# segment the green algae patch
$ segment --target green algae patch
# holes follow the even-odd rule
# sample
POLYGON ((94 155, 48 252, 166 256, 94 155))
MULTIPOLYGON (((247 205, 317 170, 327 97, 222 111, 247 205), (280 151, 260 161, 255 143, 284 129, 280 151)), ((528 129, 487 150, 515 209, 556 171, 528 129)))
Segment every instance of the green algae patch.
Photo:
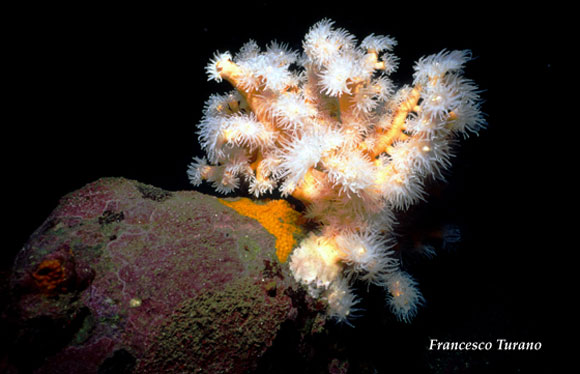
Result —
POLYGON ((203 292, 197 297, 184 302, 162 327, 146 358, 142 363, 143 371, 152 373, 181 371, 194 373, 240 372, 251 369, 250 365, 255 362, 272 343, 278 331, 280 322, 286 318, 290 305, 274 301, 260 282, 255 283, 249 277, 233 282, 221 290, 210 290, 203 292))

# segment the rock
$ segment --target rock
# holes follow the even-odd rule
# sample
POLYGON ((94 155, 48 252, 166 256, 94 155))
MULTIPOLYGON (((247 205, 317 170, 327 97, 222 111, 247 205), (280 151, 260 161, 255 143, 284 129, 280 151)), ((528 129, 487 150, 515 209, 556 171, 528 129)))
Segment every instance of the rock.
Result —
POLYGON ((170 192, 134 181, 118 178, 105 178, 90 184, 64 197, 42 226, 34 233, 16 258, 9 285, 11 301, 8 313, 18 328, 11 356, 12 368, 40 373, 202 373, 240 373, 252 370, 274 341, 283 323, 287 322, 306 326, 320 319, 316 304, 307 298, 275 255, 275 238, 252 219, 241 216, 212 197, 193 191, 170 192))

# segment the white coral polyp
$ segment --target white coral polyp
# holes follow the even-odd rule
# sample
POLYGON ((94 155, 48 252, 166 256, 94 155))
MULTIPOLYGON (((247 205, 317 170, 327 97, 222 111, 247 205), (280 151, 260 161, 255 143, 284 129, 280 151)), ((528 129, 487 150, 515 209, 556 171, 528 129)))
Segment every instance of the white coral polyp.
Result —
POLYGON ((274 116, 285 130, 297 130, 302 129, 305 125, 307 120, 312 117, 315 117, 316 113, 315 108, 307 104, 301 96, 297 94, 287 93, 279 96, 273 105, 272 112, 274 116))
POLYGON ((399 320, 406 322, 410 322, 417 312, 417 308, 424 303, 424 298, 417 288, 417 283, 410 275, 402 271, 398 271, 388 275, 385 280, 385 285, 388 291, 387 300, 391 310, 399 320))
POLYGON ((328 171, 328 179, 337 186, 341 193, 350 194, 357 194, 368 187, 372 184, 373 177, 376 172, 374 166, 368 158, 355 152, 345 152, 335 157, 329 157, 324 164, 328 171))
POLYGON ((339 274, 342 270, 342 266, 339 261, 338 254, 335 249, 334 245, 328 238, 311 234, 307 238, 302 241, 299 247, 294 250, 290 263, 290 267, 296 279, 301 282, 314 287, 326 289, 334 281, 338 278, 339 274))
POLYGON ((349 319, 353 317, 354 307, 358 302, 356 295, 352 291, 347 281, 343 278, 339 278, 335 282, 331 283, 323 295, 329 305, 328 310, 328 316, 335 318, 339 321, 348 323, 349 319))
POLYGON ((330 96, 339 96, 343 94, 350 94, 351 92, 348 86, 349 81, 356 76, 356 67, 353 61, 349 58, 336 59, 335 63, 328 65, 325 70, 320 73, 321 78, 320 83, 324 93, 330 96))

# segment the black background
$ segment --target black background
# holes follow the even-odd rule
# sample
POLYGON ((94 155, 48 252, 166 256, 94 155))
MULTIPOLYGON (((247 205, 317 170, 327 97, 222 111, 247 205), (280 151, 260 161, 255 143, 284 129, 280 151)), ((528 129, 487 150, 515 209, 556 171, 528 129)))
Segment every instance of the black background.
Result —
POLYGON ((431 6, 354 3, 311 4, 266 2, 229 4, 217 2, 186 8, 136 5, 28 8, 5 13, 9 21, 3 60, 11 67, 4 71, 7 93, 3 135, 4 195, 6 224, 1 262, 4 273, 25 241, 58 204, 59 197, 103 176, 123 176, 170 190, 192 189, 185 173, 192 156, 201 156, 194 131, 206 99, 213 93, 230 90, 226 83, 208 82, 203 68, 216 50, 236 52, 250 37, 263 46, 275 39, 299 50, 307 29, 322 18, 329 18, 361 39, 371 33, 392 35, 399 43, 394 52, 400 59, 399 71, 392 76, 398 84, 411 83, 412 65, 419 57, 446 49, 471 49, 475 58, 464 72, 482 88, 488 129, 461 142, 444 188, 437 189, 427 203, 412 211, 419 227, 433 227, 450 222, 462 227, 464 239, 456 251, 444 251, 432 261, 408 261, 409 270, 419 281, 427 303, 411 326, 376 317, 387 312, 383 306, 367 300, 367 316, 355 322, 355 328, 335 327, 354 369, 370 359, 381 373, 392 369, 396 372, 424 368, 436 361, 440 367, 469 360, 472 367, 532 371, 547 365, 546 354, 555 349, 546 332, 555 312, 549 300, 555 282, 550 258, 560 255, 555 238, 559 221, 554 209, 560 173, 549 157, 559 134, 552 113, 560 90, 555 84, 556 50, 561 34, 545 22, 558 16, 545 8, 507 9, 499 7, 435 4, 431 6), (428 338, 457 341, 508 339, 543 342, 541 353, 468 354, 457 358, 446 356, 443 364, 427 352, 428 338))

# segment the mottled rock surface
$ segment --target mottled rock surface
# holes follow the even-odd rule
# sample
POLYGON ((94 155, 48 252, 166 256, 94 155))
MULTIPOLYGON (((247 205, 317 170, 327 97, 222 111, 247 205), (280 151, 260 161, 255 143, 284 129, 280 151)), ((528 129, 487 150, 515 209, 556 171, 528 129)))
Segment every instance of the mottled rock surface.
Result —
POLYGON ((12 353, 29 350, 29 355, 15 355, 3 363, 6 368, 41 373, 164 373, 168 372, 239 373, 252 371, 276 338, 283 323, 291 323, 306 331, 317 329, 320 316, 275 255, 275 239, 253 219, 241 216, 212 197, 193 191, 170 192, 137 182, 120 178, 105 178, 90 184, 64 197, 57 208, 31 237, 17 257, 9 285, 11 303, 6 313, 18 326, 12 353))

